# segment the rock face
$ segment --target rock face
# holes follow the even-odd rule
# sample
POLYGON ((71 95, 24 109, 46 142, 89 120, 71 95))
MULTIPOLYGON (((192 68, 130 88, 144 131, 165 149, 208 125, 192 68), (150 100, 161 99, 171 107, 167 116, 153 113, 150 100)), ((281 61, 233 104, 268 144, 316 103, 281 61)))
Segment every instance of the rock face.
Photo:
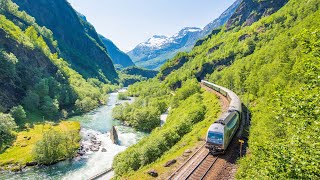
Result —
POLYGON ((181 30, 176 34, 171 37, 168 37, 160 35, 156 35, 149 39, 145 42, 141 43, 128 53, 128 54, 136 65, 142 67, 150 69, 158 69, 162 65, 169 59, 173 57, 179 52, 183 52, 191 50, 196 43, 199 39, 203 38, 209 34, 215 29, 225 24, 236 9, 242 0, 238 0, 232 5, 216 19, 211 22, 206 26, 202 29, 195 27, 186 27, 181 30))
POLYGON ((119 139, 118 138, 117 129, 116 131, 115 126, 112 126, 111 130, 110 131, 110 137, 111 139, 114 144, 118 144, 119 139))
POLYGON ((234 28, 238 26, 249 26, 263 17, 268 16, 279 10, 282 7, 289 1, 287 0, 243 0, 233 15, 231 16, 226 25, 226 28, 229 30, 234 28))

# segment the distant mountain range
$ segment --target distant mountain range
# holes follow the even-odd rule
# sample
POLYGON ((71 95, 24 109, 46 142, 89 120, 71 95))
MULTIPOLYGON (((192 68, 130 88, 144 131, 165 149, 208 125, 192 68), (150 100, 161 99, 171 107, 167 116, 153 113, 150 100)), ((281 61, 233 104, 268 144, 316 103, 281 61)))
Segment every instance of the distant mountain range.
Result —
POLYGON ((175 56, 178 52, 189 51, 193 48, 194 44, 200 39, 203 38, 209 34, 215 29, 225 24, 233 14, 238 6, 243 0, 236 0, 231 6, 216 19, 203 28, 203 29, 195 27, 188 27, 184 28, 177 33, 171 37, 160 35, 156 35, 150 38, 145 42, 141 43, 128 53, 128 54, 136 65, 142 67, 150 69, 158 69, 162 65, 169 59, 175 56))

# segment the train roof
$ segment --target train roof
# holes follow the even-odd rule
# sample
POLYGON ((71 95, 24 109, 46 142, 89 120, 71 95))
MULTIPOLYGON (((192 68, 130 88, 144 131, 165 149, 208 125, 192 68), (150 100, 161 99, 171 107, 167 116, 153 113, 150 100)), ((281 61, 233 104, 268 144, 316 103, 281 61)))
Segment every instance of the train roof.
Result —
POLYGON ((210 82, 202 80, 201 82, 212 85, 213 86, 217 87, 226 92, 230 98, 229 111, 233 111, 236 110, 240 112, 242 111, 242 107, 240 98, 232 91, 226 88, 210 82))
POLYGON ((218 123, 212 123, 214 124, 210 124, 212 125, 210 126, 208 131, 211 132, 218 132, 223 133, 224 131, 224 126, 222 124, 218 123))

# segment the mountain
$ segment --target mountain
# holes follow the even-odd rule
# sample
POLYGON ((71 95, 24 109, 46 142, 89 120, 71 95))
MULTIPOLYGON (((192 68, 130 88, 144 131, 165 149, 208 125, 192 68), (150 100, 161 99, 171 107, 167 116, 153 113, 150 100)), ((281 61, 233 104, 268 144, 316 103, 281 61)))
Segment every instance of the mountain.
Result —
POLYGON ((263 17, 268 16, 279 10, 282 7, 289 1, 287 0, 269 0, 271 1, 263 0, 243 0, 237 9, 234 13, 230 18, 226 24, 226 26, 228 30, 232 29, 237 26, 249 26, 263 17))
POLYGON ((21 10, 25 11, 36 19, 36 21, 40 26, 44 26, 51 30, 52 30, 54 38, 60 43, 58 45, 61 56, 78 72, 85 78, 97 78, 105 82, 110 81, 115 82, 118 77, 110 57, 109 57, 105 48, 93 26, 79 18, 76 12, 66 0, 57 0, 53 1, 43 0, 14 0, 14 2, 18 4, 21 10))
MULTIPOLYGON (((99 38, 100 38, 107 51, 107 52, 111 58, 112 61, 114 65, 115 65, 117 69, 121 69, 127 67, 133 66, 136 64, 134 64, 129 56, 118 48, 112 41, 103 36, 99 34, 99 38)), ((91 23, 88 22, 86 17, 82 14, 78 12, 77 13, 78 15, 82 21, 92 27, 91 23)))
POLYGON ((220 27, 224 25, 234 13, 236 11, 240 4, 243 0, 236 0, 230 7, 221 14, 218 18, 214 20, 204 27, 201 33, 202 35, 200 36, 204 37, 211 33, 212 31, 213 30, 220 27))
POLYGON ((199 28, 192 27, 188 27, 183 29, 178 33, 171 37, 167 37, 162 35, 156 35, 149 39, 145 42, 141 43, 132 50, 128 54, 133 60, 136 65, 150 69, 156 69, 160 66, 168 59, 174 56, 177 52, 182 51, 186 51, 190 50, 194 42, 199 38, 199 34, 202 30, 199 28))
POLYGON ((162 65, 169 59, 175 56, 179 52, 190 51, 198 40, 208 35, 213 30, 225 24, 230 17, 234 12, 242 0, 237 0, 224 12, 216 19, 210 23, 202 29, 194 27, 188 27, 184 28, 176 34, 171 37, 167 37, 162 35, 156 35, 152 37, 145 42, 141 43, 128 53, 128 54, 136 65, 150 69, 158 69, 162 65))
POLYGON ((10 0, 0 1, 0 93, 0 112, 8 112, 15 106, 22 105, 29 116, 33 114, 33 118, 28 118, 28 122, 35 120, 35 115, 49 119, 53 119, 66 118, 68 113, 77 113, 86 112, 94 108, 100 103, 103 98, 102 93, 102 83, 95 79, 86 80, 76 71, 67 62, 60 54, 59 45, 64 43, 54 38, 54 34, 50 29, 38 25, 36 19, 25 12, 19 10, 19 7, 10 0))
POLYGON ((127 54, 122 51, 110 40, 101 35, 99 35, 99 36, 102 41, 102 42, 106 48, 109 55, 110 55, 111 59, 114 64, 116 68, 120 69, 132 66, 135 66, 131 59, 127 54))

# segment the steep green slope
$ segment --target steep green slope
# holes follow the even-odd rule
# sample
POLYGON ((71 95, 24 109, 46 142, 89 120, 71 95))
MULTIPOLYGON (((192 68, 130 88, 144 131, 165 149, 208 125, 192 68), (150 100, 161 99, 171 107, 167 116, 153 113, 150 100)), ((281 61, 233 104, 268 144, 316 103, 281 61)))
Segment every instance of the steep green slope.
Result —
MULTIPOLYGON (((133 89, 139 87, 144 93, 139 95, 147 99, 154 96, 155 92, 144 87, 150 83, 155 84, 160 83, 162 87, 173 89, 180 88, 185 89, 184 82, 194 78, 199 80, 204 78, 231 89, 237 93, 252 112, 252 118, 249 139, 249 147, 247 155, 239 161, 239 167, 236 178, 243 179, 319 179, 320 153, 319 149, 320 113, 319 105, 320 101, 320 81, 319 77, 320 67, 320 34, 319 30, 320 22, 316 20, 320 18, 319 1, 315 0, 304 1, 300 0, 291 0, 281 8, 273 1, 254 1, 256 5, 252 7, 251 12, 258 11, 262 3, 272 3, 274 7, 270 6, 266 9, 280 9, 268 17, 264 17, 249 26, 236 25, 233 29, 224 28, 216 34, 211 35, 187 54, 181 54, 167 63, 161 70, 160 77, 162 81, 155 80, 134 85, 133 89), (143 86, 148 92, 143 91, 143 86)), ((131 176, 135 177, 134 171, 127 175, 119 165, 123 165, 132 170, 141 169, 146 170, 141 165, 141 161, 132 161, 132 159, 140 157, 134 152, 135 147, 118 156, 115 160, 114 166, 118 175, 131 176)), ((159 156, 158 152, 150 148, 150 153, 159 156)), ((149 158, 147 163, 142 160, 142 164, 150 163, 149 158)), ((173 111, 176 107, 172 100, 173 111)), ((137 88, 129 91, 137 92, 137 88)), ((151 164, 148 168, 154 168, 151 164)), ((146 139, 145 144, 149 143, 146 139)))
POLYGON ((54 40, 52 32, 45 27, 41 27, 35 23, 35 19, 24 12, 18 11, 18 7, 9 0, 1 1, 0 12, 0 73, 0 111, 6 112, 13 107, 21 104, 28 113, 26 114, 38 114, 48 119, 56 119, 65 117, 69 112, 74 113, 85 112, 96 107, 101 101, 103 92, 102 90, 104 85, 96 79, 90 79, 87 81, 78 73, 74 70, 56 53, 58 42, 54 40))
POLYGON ((153 78, 157 75, 158 71, 151 70, 137 67, 136 66, 132 66, 123 69, 120 71, 119 72, 120 82, 124 87, 128 86, 137 82, 144 81, 148 79, 153 78))
POLYGON ((131 66, 134 66, 134 64, 129 56, 118 48, 112 41, 106 38, 101 35, 99 35, 99 36, 107 50, 107 51, 116 67, 120 69, 123 68, 131 66))
POLYGON ((195 48, 187 57, 193 57, 179 69, 171 73, 164 81, 171 87, 179 86, 180 82, 192 77, 200 79, 206 77, 211 81, 229 88, 241 95, 242 100, 252 109, 252 126, 250 131, 249 152, 248 156, 241 160, 237 177, 241 179, 266 178, 276 179, 281 178, 319 178, 319 152, 316 145, 320 140, 318 135, 320 127, 319 122, 319 105, 320 101, 319 94, 319 67, 319 42, 320 36, 319 31, 320 23, 315 20, 320 18, 319 1, 313 0, 308 1, 292 0, 276 13, 255 23, 248 27, 237 27, 230 31, 223 31, 207 40, 200 46, 195 48))
POLYGON ((20 9, 25 11, 36 19, 36 21, 40 26, 44 26, 51 30, 52 30, 54 38, 58 40, 59 44, 58 47, 63 58, 70 63, 71 67, 81 74, 84 78, 97 78, 103 81, 107 81, 116 82, 117 74, 110 58, 107 53, 105 48, 98 35, 95 31, 93 27, 80 20, 77 14, 66 0, 57 0, 53 1, 41 0, 30 0, 26 1, 14 0, 20 7, 20 9))

